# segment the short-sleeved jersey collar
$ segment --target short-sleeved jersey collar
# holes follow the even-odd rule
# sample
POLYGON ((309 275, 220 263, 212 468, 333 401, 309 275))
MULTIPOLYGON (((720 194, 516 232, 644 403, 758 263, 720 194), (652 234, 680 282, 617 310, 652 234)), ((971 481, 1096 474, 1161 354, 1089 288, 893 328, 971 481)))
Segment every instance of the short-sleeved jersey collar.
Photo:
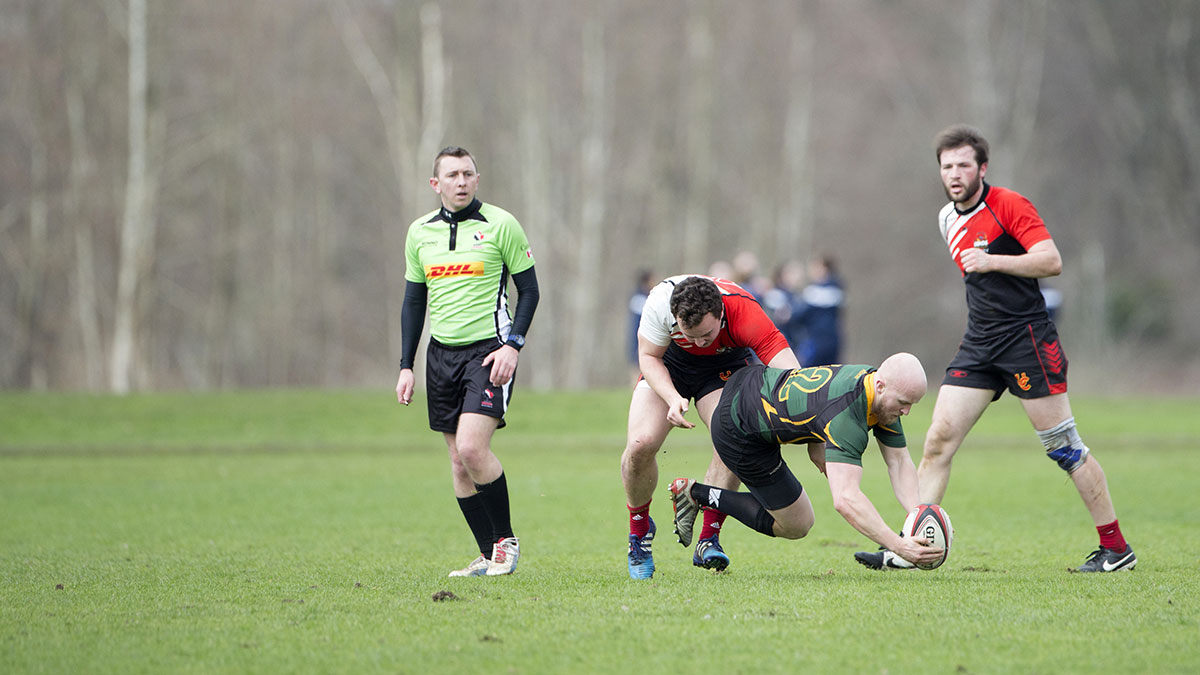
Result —
POLYGON ((875 394, 874 381, 875 383, 875 372, 870 372, 863 377, 863 384, 866 396, 867 412, 867 426, 872 427, 876 425, 878 421, 873 410, 873 402, 875 394))
POLYGON ((443 205, 433 220, 442 220, 449 223, 459 223, 468 220, 484 220, 479 213, 482 203, 478 198, 474 198, 471 203, 459 211, 455 212, 451 212, 443 205))
POLYGON ((955 212, 960 215, 965 215, 973 212, 979 208, 985 203, 991 187, 986 181, 982 181, 982 185, 980 198, 969 210, 963 211, 959 210, 955 203, 954 208, 955 212))

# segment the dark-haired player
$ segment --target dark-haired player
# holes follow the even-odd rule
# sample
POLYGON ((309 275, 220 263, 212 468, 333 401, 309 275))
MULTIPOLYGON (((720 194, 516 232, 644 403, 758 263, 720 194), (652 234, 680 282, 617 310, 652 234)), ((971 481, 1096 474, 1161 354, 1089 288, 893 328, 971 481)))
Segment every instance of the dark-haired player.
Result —
MULTIPOLYGON (((1038 285, 1038 279, 1059 275, 1062 267, 1061 255, 1033 204, 1017 192, 986 183, 989 145, 977 129, 958 124, 941 131, 934 143, 945 193, 951 201, 939 213, 940 232, 965 281, 969 323, 958 352, 949 365, 939 391, 918 472, 922 502, 940 503, 945 493, 953 457, 968 432, 990 403, 999 398, 1006 389, 1018 397, 1050 460, 1070 475, 1099 533, 1099 545, 1076 572, 1109 572, 1133 568, 1138 560, 1122 535, 1102 467, 1079 436, 1067 395, 1067 361, 1038 285)), ((874 568, 909 567, 889 552, 855 554, 860 563, 874 568)))
MULTIPOLYGON (((656 529, 648 513, 658 478, 657 454, 672 427, 694 428, 685 416, 694 400, 701 419, 707 427, 723 385, 733 373, 751 363, 755 357, 772 366, 789 368, 800 365, 789 345, 752 295, 732 281, 697 275, 681 275, 668 278, 654 287, 646 298, 638 332, 639 365, 642 377, 634 388, 629 412, 627 440, 621 463, 630 526, 628 564, 630 576, 635 579, 651 578, 654 568, 651 545, 656 529)), ((694 565, 720 571, 730 563, 717 538, 725 514, 706 510, 703 530, 693 556, 694 565)), ((705 479, 712 484, 735 489, 739 483, 714 453, 705 479)))

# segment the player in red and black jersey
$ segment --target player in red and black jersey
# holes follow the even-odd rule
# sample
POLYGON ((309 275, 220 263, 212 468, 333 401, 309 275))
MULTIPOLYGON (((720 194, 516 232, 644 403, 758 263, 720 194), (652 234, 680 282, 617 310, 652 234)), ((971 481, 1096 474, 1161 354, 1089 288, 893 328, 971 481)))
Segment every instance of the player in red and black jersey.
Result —
MULTIPOLYGON (((642 377, 634 389, 630 406, 626 446, 622 455, 621 468, 629 515, 629 574, 634 579, 650 578, 655 570, 651 550, 655 529, 648 510, 658 479, 657 453, 673 427, 692 428, 696 426, 685 418, 692 400, 707 428, 723 387, 732 374, 757 359, 776 368, 799 368, 799 363, 786 340, 751 294, 730 281, 698 275, 682 275, 668 278, 653 288, 646 299, 638 331, 639 364, 642 377)), ((719 529, 726 516, 718 511, 706 511, 699 541, 693 556, 693 564, 709 569, 723 570, 730 561, 719 544, 719 529)), ((728 489, 736 489, 740 482, 714 452, 704 482, 728 489)))
MULTIPOLYGON (((989 145, 977 130, 959 124, 939 133, 935 145, 943 186, 950 201, 939 213, 939 227, 952 257, 963 274, 970 320, 958 352, 948 367, 937 400, 918 472, 921 502, 941 503, 948 483, 952 457, 987 406, 1007 389, 1019 398, 1050 459, 1071 476, 1097 528, 1101 544, 1076 571, 1107 572, 1133 568, 1138 560, 1121 533, 1103 469, 1078 434, 1067 395, 1067 362, 1038 286, 1038 279, 1059 275, 1062 267, 1061 255, 1032 202, 1014 191, 986 184, 989 145)), ((906 567, 889 553, 857 555, 858 561, 873 567, 906 567)))

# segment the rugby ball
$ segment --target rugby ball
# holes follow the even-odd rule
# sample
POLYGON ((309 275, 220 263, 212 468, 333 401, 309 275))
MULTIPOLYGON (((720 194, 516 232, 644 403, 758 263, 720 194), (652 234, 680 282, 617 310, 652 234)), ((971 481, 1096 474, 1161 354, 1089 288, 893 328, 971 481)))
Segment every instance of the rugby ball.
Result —
POLYGON ((929 540, 933 547, 943 548, 944 552, 941 557, 932 563, 917 564, 920 569, 930 570, 938 567, 944 563, 950 551, 954 532, 948 514, 937 504, 921 504, 910 512, 905 521, 903 529, 903 536, 909 538, 923 538, 929 540))

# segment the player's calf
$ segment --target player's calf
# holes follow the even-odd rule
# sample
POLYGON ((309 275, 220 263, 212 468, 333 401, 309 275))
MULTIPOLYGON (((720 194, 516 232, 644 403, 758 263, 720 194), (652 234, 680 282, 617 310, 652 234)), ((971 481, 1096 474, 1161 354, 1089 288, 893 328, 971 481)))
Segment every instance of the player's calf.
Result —
POLYGON ((1071 417, 1050 429, 1037 432, 1047 452, 1047 456, 1061 468, 1069 474, 1083 466, 1090 451, 1081 439, 1077 431, 1074 418, 1071 417))

